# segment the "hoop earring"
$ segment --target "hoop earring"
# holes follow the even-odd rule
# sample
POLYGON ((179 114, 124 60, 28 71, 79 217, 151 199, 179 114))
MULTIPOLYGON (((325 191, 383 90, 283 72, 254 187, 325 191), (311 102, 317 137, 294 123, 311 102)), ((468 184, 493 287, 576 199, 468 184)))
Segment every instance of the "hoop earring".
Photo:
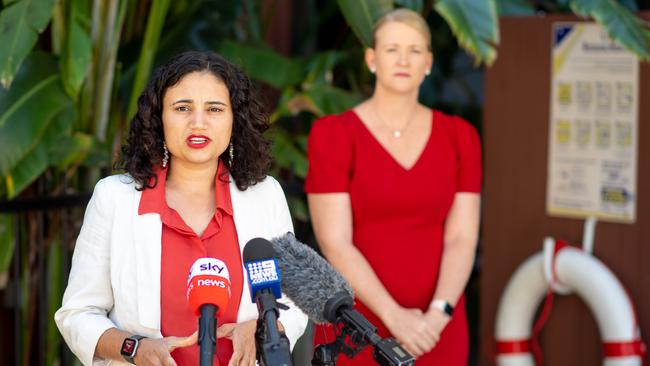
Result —
POLYGON ((229 164, 230 168, 232 168, 234 163, 234 147, 232 143, 232 141, 229 146, 229 164))
POLYGON ((162 168, 166 168, 167 164, 168 166, 169 158, 169 152, 165 142, 163 142, 163 158, 161 163, 162 167, 162 168))

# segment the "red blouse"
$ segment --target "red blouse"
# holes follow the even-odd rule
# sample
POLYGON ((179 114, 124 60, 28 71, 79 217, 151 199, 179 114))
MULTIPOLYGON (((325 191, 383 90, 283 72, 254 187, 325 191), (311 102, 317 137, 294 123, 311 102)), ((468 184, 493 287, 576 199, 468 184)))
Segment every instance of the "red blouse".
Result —
MULTIPOLYGON (((166 205, 165 188, 167 169, 163 169, 157 172, 158 182, 155 188, 143 190, 139 208, 139 214, 152 213, 160 214, 162 225, 161 272, 161 331, 163 336, 189 336, 197 330, 198 319, 190 309, 186 298, 187 280, 190 267, 199 257, 213 257, 222 260, 229 270, 231 285, 231 298, 227 309, 218 314, 218 324, 235 323, 243 286, 243 266, 234 221, 229 185, 228 181, 228 168, 220 161, 215 179, 215 192, 216 208, 214 216, 200 237, 187 225, 177 211, 166 205)), ((199 348, 195 346, 175 349, 171 355, 179 365, 198 364, 199 348)), ((232 354, 232 344, 230 340, 223 338, 218 340, 217 349, 214 365, 227 365, 232 354)))

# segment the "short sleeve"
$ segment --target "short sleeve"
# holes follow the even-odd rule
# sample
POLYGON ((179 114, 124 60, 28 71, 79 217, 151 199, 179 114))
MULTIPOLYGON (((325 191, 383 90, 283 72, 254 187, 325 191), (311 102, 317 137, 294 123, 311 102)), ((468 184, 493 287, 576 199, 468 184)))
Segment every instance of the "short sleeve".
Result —
POLYGON ((454 118, 456 127, 458 167, 457 176, 457 192, 465 192, 480 193, 482 184, 482 163, 480 139, 476 130, 470 123, 460 118, 454 118))
POLYGON ((342 118, 334 115, 318 119, 313 125, 308 138, 307 151, 309 163, 305 186, 305 193, 323 193, 348 192, 352 175, 353 149, 351 138, 342 118))

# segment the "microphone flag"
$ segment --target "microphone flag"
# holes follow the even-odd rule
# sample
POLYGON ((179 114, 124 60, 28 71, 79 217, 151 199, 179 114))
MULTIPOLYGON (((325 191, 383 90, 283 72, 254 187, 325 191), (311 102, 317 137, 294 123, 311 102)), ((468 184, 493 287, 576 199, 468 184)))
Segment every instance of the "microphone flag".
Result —
POLYGON ((200 315, 200 306, 207 304, 212 304, 218 307, 218 311, 223 311, 227 308, 231 294, 231 287, 228 269, 223 261, 218 259, 205 257, 197 259, 192 266, 188 275, 187 288, 187 295, 188 303, 192 311, 198 316, 200 315))

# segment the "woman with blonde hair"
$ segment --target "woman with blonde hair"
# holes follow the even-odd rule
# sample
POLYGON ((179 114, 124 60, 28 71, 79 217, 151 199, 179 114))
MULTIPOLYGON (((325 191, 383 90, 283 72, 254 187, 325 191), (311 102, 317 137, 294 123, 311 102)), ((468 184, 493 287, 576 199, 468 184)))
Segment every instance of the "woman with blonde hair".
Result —
MULTIPOLYGON (((371 97, 355 107, 338 115, 327 116, 314 123, 308 141, 309 169, 305 187, 316 237, 325 256, 351 283, 357 296, 357 308, 378 328, 381 336, 394 336, 417 360, 417 365, 466 365, 468 356, 468 332, 463 293, 472 268, 478 235, 481 181, 481 159, 479 138, 474 128, 461 118, 448 115, 418 103, 419 87, 432 68, 431 36, 427 25, 420 15, 410 10, 398 9, 385 14, 376 24, 373 35, 373 46, 365 51, 365 62, 376 78, 375 89, 371 97)), ((370 350, 365 350, 352 361, 342 356, 339 364, 375 364, 370 350)))

